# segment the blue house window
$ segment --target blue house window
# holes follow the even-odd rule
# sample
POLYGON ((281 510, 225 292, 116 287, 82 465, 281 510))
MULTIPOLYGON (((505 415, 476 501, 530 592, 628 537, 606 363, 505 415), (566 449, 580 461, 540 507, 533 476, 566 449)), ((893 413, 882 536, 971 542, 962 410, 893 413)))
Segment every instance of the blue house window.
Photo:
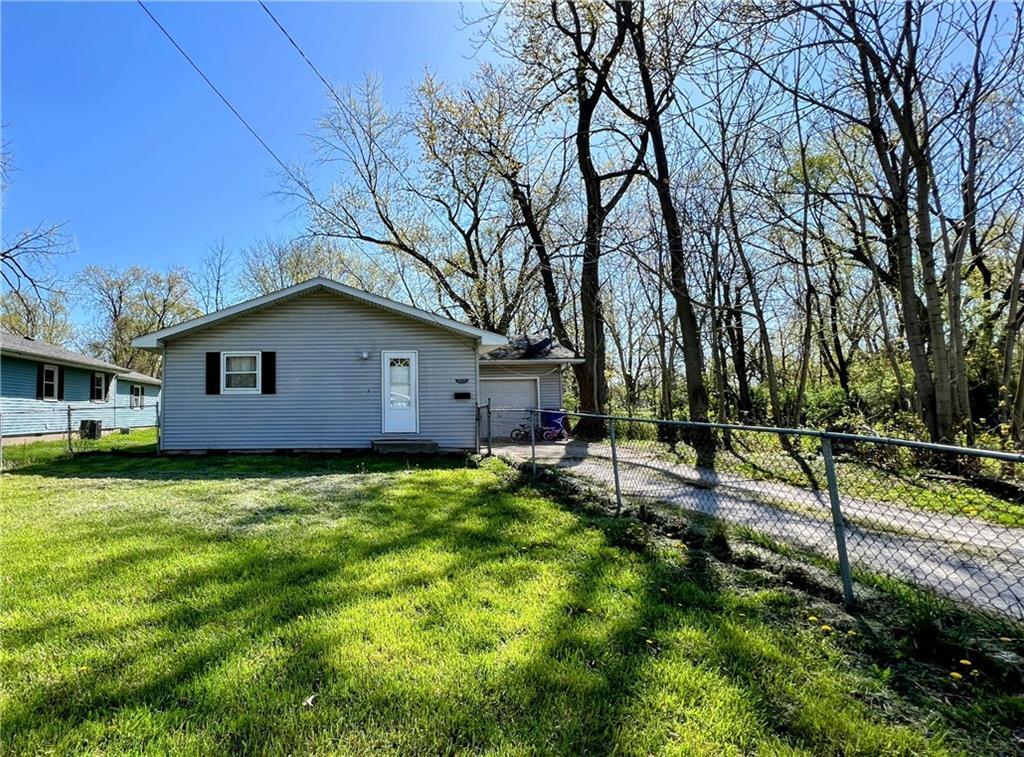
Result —
POLYGON ((56 401, 57 397, 58 369, 55 365, 44 365, 43 369, 42 398, 45 400, 56 401))
POLYGON ((133 383, 130 387, 130 409, 142 409, 144 402, 144 394, 141 386, 133 383))
POLYGON ((106 400, 106 383, 105 374, 98 372, 92 374, 91 398, 90 399, 94 401, 103 402, 106 400))

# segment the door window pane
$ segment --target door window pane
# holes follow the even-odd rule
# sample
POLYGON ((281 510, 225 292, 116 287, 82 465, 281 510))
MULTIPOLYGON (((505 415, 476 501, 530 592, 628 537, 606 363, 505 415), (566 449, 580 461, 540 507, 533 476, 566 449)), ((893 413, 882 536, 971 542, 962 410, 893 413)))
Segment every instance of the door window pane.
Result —
POLYGON ((389 403, 392 408, 407 408, 411 406, 411 366, 409 358, 389 358, 389 403))

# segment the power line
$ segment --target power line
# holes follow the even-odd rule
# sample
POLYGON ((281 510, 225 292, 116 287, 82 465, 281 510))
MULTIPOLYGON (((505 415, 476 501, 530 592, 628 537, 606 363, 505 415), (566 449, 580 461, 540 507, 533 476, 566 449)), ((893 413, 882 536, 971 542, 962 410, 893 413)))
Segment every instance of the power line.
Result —
POLYGON ((259 0, 259 4, 282 33, 325 86, 337 100, 341 99, 335 91, 333 87, 325 77, 321 73, 289 33, 278 20, 263 1, 259 0))
MULTIPOLYGON (((150 11, 141 0, 136 0, 137 3, 164 35, 219 98, 293 181, 310 199, 318 207, 322 207, 308 185, 297 177, 294 173, 210 79, 184 49, 150 11)), ((260 4, 270 17, 328 89, 340 105, 344 107, 343 101, 334 89, 320 73, 290 35, 261 0, 260 4)), ((371 256, 365 256, 381 273, 387 275, 384 270, 371 256)), ((442 325, 435 314, 423 310, 436 324, 442 325)), ((400 170, 391 160, 385 153, 385 157, 401 175, 400 170)), ((427 204, 431 211, 437 213, 427 204)))
MULTIPOLYGON (((288 41, 323 84, 331 95, 340 109, 345 112, 347 117, 354 120, 352 108, 339 94, 327 79, 319 70, 294 39, 263 1, 259 0, 259 4, 288 41)), ((371 132, 367 132, 366 137, 378 151, 386 162, 391 166, 408 187, 414 186, 400 166, 393 160, 386 150, 382 149, 371 132)), ((426 208, 443 227, 449 225, 449 220, 442 217, 429 198, 424 198, 426 208)))
POLYGON ((191 57, 143 3, 142 0, 135 1, 171 43, 226 106, 290 177, 301 187, 305 188, 304 183, 298 180, 288 166, 274 151, 201 69, 191 57))
MULTIPOLYGON (((339 109, 344 112, 347 117, 354 120, 352 108, 348 104, 320 71, 263 1, 259 0, 259 4, 280 31, 300 56, 323 84, 335 101, 339 109)), ((372 145, 392 168, 406 185, 410 188, 414 186, 402 169, 392 158, 377 142, 371 131, 366 136, 372 145)), ((449 226, 449 221, 441 216, 438 210, 428 198, 424 198, 426 208, 443 227, 449 226)), ((365 257, 380 269, 380 267, 370 254, 364 253, 365 257)), ((454 233, 449 227, 449 241, 454 233)))

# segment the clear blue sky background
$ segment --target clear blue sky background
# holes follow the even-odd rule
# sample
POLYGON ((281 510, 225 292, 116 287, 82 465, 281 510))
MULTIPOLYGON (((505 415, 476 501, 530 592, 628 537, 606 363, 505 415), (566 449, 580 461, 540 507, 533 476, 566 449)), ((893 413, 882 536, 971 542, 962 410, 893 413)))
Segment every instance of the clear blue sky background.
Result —
MULTIPOLYGON (((137 262, 162 270, 173 264, 194 265, 207 245, 221 238, 234 249, 266 236, 288 238, 302 221, 288 212, 295 204, 273 196, 281 171, 135 3, 4 3, 2 7, 2 116, 4 135, 17 169, 4 199, 4 233, 45 220, 67 221, 78 252, 59 263, 62 273, 70 274, 87 264, 126 265, 137 262)), ((310 158, 308 134, 328 101, 321 84, 257 3, 150 3, 146 5, 286 163, 310 158)), ((273 12, 327 78, 337 85, 358 84, 369 71, 382 77, 386 99, 400 105, 410 84, 428 68, 445 78, 461 79, 476 67, 469 31, 459 28, 459 5, 452 3, 267 3, 273 12)))

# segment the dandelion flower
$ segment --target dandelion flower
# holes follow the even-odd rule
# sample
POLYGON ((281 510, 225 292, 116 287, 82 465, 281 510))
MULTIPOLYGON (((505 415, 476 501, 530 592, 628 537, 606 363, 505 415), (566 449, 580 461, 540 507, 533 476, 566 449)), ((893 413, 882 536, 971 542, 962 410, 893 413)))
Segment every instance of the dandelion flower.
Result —
POLYGON ((952 679, 957 680, 961 680, 963 677, 961 673, 954 671, 949 674, 952 679))
POLYGON ((960 659, 958 663, 964 666, 971 666, 972 664, 970 660, 966 659, 960 659))
POLYGON ((818 619, 817 617, 813 615, 809 615, 807 619, 809 622, 813 622, 817 623, 818 619))
POLYGON ((851 637, 856 636, 858 635, 856 631, 852 629, 851 629, 847 631, 847 636, 851 637))
POLYGON ((822 625, 820 630, 824 633, 828 634, 829 633, 833 632, 833 628, 829 625, 827 624, 823 624, 825 625, 822 625))

